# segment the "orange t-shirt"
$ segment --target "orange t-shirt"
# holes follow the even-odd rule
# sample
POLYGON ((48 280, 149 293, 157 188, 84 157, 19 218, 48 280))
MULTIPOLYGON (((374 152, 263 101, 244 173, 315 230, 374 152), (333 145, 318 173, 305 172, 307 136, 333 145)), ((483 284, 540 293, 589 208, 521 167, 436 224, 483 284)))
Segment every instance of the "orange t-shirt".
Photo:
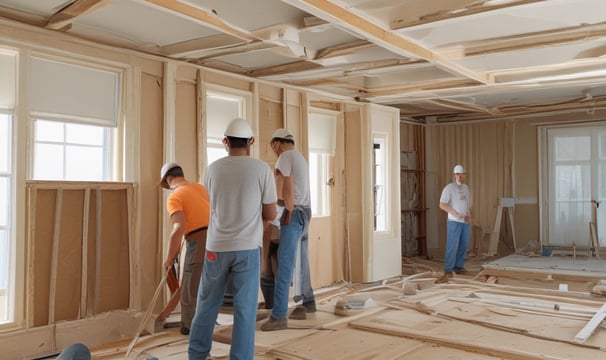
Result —
POLYGON ((170 194, 167 200, 167 209, 170 216, 178 211, 184 212, 185 226, 185 234, 202 227, 208 226, 210 218, 210 205, 208 192, 202 184, 196 183, 190 183, 178 187, 170 194))

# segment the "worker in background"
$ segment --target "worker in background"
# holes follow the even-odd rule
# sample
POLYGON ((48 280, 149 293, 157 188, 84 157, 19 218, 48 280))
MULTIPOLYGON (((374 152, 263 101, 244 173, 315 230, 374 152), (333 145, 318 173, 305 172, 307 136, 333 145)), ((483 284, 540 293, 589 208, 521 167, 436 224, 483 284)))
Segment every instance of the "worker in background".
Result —
POLYGON ((280 234, 280 217, 284 208, 281 206, 277 206, 278 213, 275 219, 268 222, 264 229, 261 268, 261 289, 264 299, 264 309, 273 309, 275 284, 277 276, 278 258, 278 254, 280 234))
POLYGON ((300 255, 300 267, 296 270, 300 272, 301 294, 295 294, 294 302, 302 301, 302 306, 298 306, 291 314, 291 318, 300 319, 305 318, 305 313, 312 313, 316 311, 316 305, 310 278, 308 249, 308 230, 311 217, 311 211, 309 173, 308 165, 301 153, 295 150, 294 136, 286 130, 281 128, 272 133, 271 148, 278 157, 275 167, 276 187, 280 198, 279 203, 286 207, 281 217, 280 242, 278 253, 278 269, 272 313, 270 317, 260 328, 264 331, 273 331, 287 328, 287 316, 290 287, 297 251, 300 255))
POLYGON ((233 292, 233 309, 234 319, 231 338, 230 359, 252 360, 254 356, 255 332, 259 290, 260 258, 263 236, 263 221, 269 221, 277 216, 276 203, 277 199, 275 179, 270 167, 264 162, 250 157, 251 148, 255 140, 251 127, 244 119, 238 118, 231 121, 225 129, 223 142, 228 152, 228 156, 215 161, 208 166, 205 173, 204 182, 210 195, 211 214, 204 267, 196 314, 192 324, 188 349, 189 359, 207 359, 211 350, 214 328, 221 305, 228 275, 231 275, 233 292))
POLYGON ((202 184, 189 182, 185 179, 183 170, 178 164, 170 162, 163 165, 161 169, 161 187, 172 190, 167 200, 167 210, 173 225, 170 237, 168 249, 164 264, 165 269, 171 269, 180 255, 182 239, 185 238, 186 251, 183 266, 183 275, 181 285, 181 322, 180 333, 188 336, 195 312, 197 296, 203 264, 210 213, 209 197, 206 189, 202 184))
POLYGON ((447 239, 444 266, 445 275, 450 277, 454 273, 461 273, 465 271, 464 267, 470 233, 471 209, 472 199, 470 189, 465 183, 465 172, 462 165, 456 165, 453 170, 454 181, 445 186, 441 194, 440 201, 440 209, 448 213, 447 230, 447 239))

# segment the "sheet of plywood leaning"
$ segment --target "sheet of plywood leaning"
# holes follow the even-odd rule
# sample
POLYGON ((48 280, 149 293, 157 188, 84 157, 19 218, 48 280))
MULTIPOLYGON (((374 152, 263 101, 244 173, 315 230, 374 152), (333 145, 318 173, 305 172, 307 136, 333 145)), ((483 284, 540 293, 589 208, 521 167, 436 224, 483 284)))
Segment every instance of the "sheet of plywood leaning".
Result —
POLYGON ((129 245, 129 230, 130 184, 99 184, 95 183, 71 184, 47 182, 28 183, 29 212, 28 217, 28 239, 28 322, 33 326, 52 324, 58 321, 83 319, 89 316, 112 310, 127 309, 129 305, 130 282, 129 245))

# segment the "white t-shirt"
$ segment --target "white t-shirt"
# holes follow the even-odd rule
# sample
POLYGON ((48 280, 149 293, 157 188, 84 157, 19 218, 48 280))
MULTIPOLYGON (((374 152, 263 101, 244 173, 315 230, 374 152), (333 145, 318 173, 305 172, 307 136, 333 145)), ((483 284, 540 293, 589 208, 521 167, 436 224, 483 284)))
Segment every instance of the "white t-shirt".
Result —
MULTIPOLYGON (((452 182, 444 187, 440 198, 440 202, 445 203, 457 212, 466 216, 470 216, 470 210, 472 198, 469 188, 465 183, 460 185, 455 182, 452 182)), ((455 217, 452 214, 448 213, 448 220, 464 222, 464 219, 455 217)))
POLYGON ((275 167, 285 176, 293 176, 295 191, 294 198, 294 205, 309 207, 311 203, 310 198, 309 170, 308 165, 303 156, 297 151, 293 149, 281 153, 277 160, 275 167))
POLYGON ((267 163, 247 156, 229 156, 220 159, 209 165, 205 172, 204 183, 208 191, 210 199, 210 222, 207 237, 206 248, 211 251, 222 252, 254 249, 262 246, 263 229, 262 214, 262 204, 276 203, 277 199, 275 180, 272 170, 267 163))

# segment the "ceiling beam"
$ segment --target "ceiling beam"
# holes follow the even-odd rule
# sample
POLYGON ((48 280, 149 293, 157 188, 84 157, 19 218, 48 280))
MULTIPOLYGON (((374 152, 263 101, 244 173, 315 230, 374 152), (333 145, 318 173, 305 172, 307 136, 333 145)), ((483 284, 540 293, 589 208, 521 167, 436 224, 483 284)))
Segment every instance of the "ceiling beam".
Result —
POLYGON ((403 85, 375 88, 366 90, 365 98, 369 98, 381 96, 385 96, 409 93, 421 91, 426 91, 447 89, 471 87, 480 85, 479 83, 473 80, 467 79, 444 79, 440 80, 432 80, 419 82, 415 82, 403 85))
POLYGON ((318 51, 314 59, 314 60, 318 60, 325 59, 353 54, 357 51, 362 50, 366 48, 376 48, 377 45, 365 40, 359 40, 351 42, 330 47, 325 48, 318 51))
POLYGON ((109 0, 75 0, 62 8, 50 17, 46 25, 46 28, 54 30, 69 28, 74 19, 80 16, 98 9, 109 3, 109 0))
POLYGON ((41 16, 32 14, 18 10, 16 10, 0 5, 0 17, 16 21, 22 23, 34 26, 41 27, 46 26, 47 22, 46 18, 41 16))
POLYGON ((259 40, 247 31, 228 24, 222 20, 214 13, 179 1, 171 0, 143 0, 146 2, 157 6, 158 7, 174 12, 199 21, 216 30, 247 41, 259 40))
POLYGON ((158 49, 161 53, 170 56, 185 56, 186 54, 202 52, 209 50, 224 49, 246 44, 247 42, 239 38, 226 34, 220 34, 216 35, 193 39, 180 42, 160 47, 158 49))
POLYGON ((585 42, 594 39, 600 39, 606 37, 606 22, 590 25, 585 24, 578 26, 562 29, 545 31, 519 35, 500 37, 465 43, 460 43, 452 48, 446 48, 442 51, 453 53, 460 52, 460 56, 474 56, 526 49, 542 46, 549 46, 560 45, 570 43, 585 42), (454 52, 449 50, 454 48, 454 52))
POLYGON ((359 36, 368 40, 397 54, 407 57, 420 58, 433 62, 447 71, 484 83, 490 82, 483 74, 476 73, 450 60, 444 56, 403 37, 390 29, 386 29, 374 23, 362 16, 354 13, 350 10, 331 1, 323 0, 282 0, 282 1, 330 22, 334 22, 355 33, 359 36))
POLYGON ((270 67, 262 68, 250 71, 247 74, 255 78, 260 77, 270 76, 302 71, 320 68, 322 67, 322 65, 312 62, 305 60, 300 61, 296 61, 291 63, 274 66, 270 67))
POLYGON ((481 1, 472 1, 468 6, 461 8, 448 8, 429 14, 421 16, 415 20, 397 18, 391 21, 390 26, 391 30, 398 30, 444 20, 472 15, 507 8, 545 1, 547 0, 522 0, 498 3, 500 2, 491 2, 487 0, 481 1))

